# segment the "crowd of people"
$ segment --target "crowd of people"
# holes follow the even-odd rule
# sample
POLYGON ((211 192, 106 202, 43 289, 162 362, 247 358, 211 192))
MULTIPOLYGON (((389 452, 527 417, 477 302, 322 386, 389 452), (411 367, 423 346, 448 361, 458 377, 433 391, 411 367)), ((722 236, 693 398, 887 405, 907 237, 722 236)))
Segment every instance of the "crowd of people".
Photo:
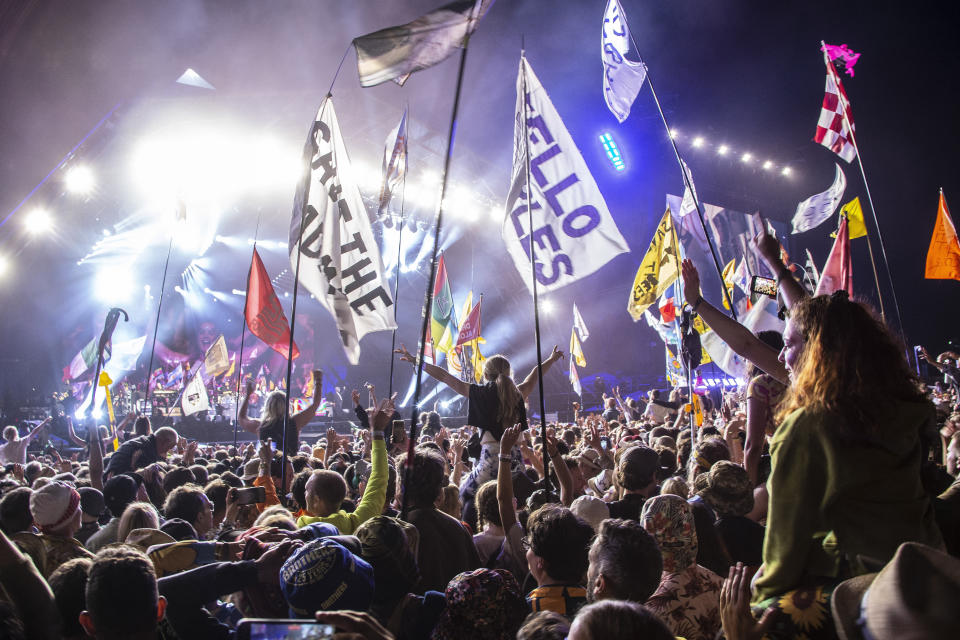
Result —
MULTIPOLYGON (((780 260, 778 247, 761 233, 757 246, 776 276, 789 318, 783 334, 754 334, 702 299, 696 268, 683 263, 685 301, 730 347, 755 366, 748 384, 714 402, 701 397, 697 413, 682 389, 625 401, 615 389, 596 414, 576 409, 572 423, 529 424, 526 401, 536 385, 537 369, 517 384, 506 356, 486 359, 483 384, 469 384, 428 363, 422 368, 468 400, 468 426, 454 429, 429 412, 411 442, 390 397, 363 407, 357 391, 351 396, 361 430, 355 440, 329 429, 324 438, 306 442, 301 432, 313 408, 294 415, 282 391, 272 392, 260 421, 242 414, 241 427, 259 437, 258 443, 239 446, 187 442, 171 426, 153 429, 147 417, 132 419, 133 433, 116 450, 98 429, 89 429, 81 452, 65 459, 54 449, 29 454, 31 433, 5 428, 0 483, 0 638, 234 638, 246 619, 304 619, 332 625, 352 639, 526 639, 682 638, 689 640, 783 638, 960 638, 960 479, 960 421, 956 356, 924 357, 949 379, 947 388, 929 388, 912 372, 898 340, 869 307, 844 295, 809 297, 780 260)), ((556 348, 540 366, 545 372, 565 355, 556 348)), ((415 356, 401 346, 399 359, 417 365, 415 356)))

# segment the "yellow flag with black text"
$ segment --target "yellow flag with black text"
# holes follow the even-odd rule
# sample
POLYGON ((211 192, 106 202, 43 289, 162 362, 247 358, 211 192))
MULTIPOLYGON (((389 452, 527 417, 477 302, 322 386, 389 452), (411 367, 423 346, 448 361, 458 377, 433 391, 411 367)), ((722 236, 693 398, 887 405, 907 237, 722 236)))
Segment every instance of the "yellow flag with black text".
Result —
POLYGON ((679 276, 679 258, 676 233, 673 226, 671 211, 668 207, 656 230, 654 237, 646 254, 643 259, 635 277, 628 304, 628 311, 635 321, 639 321, 643 316, 644 310, 656 301, 661 295, 679 276))

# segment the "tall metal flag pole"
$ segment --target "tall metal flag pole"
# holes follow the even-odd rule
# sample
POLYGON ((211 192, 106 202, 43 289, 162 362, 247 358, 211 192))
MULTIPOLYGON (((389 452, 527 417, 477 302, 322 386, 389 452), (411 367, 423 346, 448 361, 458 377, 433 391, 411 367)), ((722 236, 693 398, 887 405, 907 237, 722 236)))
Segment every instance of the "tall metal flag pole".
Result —
POLYGON ((525 176, 527 195, 527 207, 530 238, 530 254, 535 334, 538 387, 541 419, 541 440, 543 444, 544 488, 549 490, 551 486, 549 472, 549 457, 546 453, 547 449, 545 404, 543 382, 541 338, 539 320, 538 297, 538 290, 536 274, 536 256, 533 238, 533 219, 531 202, 532 198, 529 135, 527 127, 528 114, 527 83, 525 49, 521 49, 521 57, 523 64, 522 84, 523 126, 523 131, 525 150, 525 176))
MULTIPOLYGON (((405 189, 407 173, 408 172, 404 171, 401 189, 400 219, 397 250, 397 260, 396 264, 397 272, 394 294, 394 320, 397 321, 400 271, 400 265, 402 258, 402 240, 404 225, 405 195, 405 189)), ((392 331, 392 340, 390 352, 391 356, 389 373, 388 398, 392 396, 393 388, 395 362, 396 356, 394 352, 396 347, 397 328, 392 331)), ((405 111, 404 118, 408 115, 408 106, 405 111)), ((405 148, 407 143, 404 142, 405 148)))
MULTIPOLYGON (((723 283, 722 270, 717 252, 706 226, 701 204, 697 195, 694 190, 688 171, 684 164, 675 141, 654 87, 648 67, 646 73, 646 81, 650 88, 652 96, 672 147, 675 156, 682 173, 686 189, 691 194, 705 238, 708 244, 716 271, 721 283, 723 283)), ((722 288, 733 318, 737 320, 737 313, 728 291, 725 286, 722 288)), ((631 31, 630 40, 635 51, 639 54, 639 49, 631 31)), ((625 23, 626 18, 621 9, 625 23)))
POLYGON ((149 361, 147 370, 145 404, 150 407, 151 416, 153 412, 153 394, 150 387, 155 350, 158 334, 159 323, 165 287, 172 250, 172 246, 174 238, 174 230, 171 230, 170 238, 163 272, 161 285, 159 294, 155 325, 149 361))
MULTIPOLYGON (((248 269, 248 275, 245 296, 244 315, 242 325, 241 342, 236 364, 237 373, 236 400, 234 430, 234 447, 236 447, 238 441, 239 409, 241 405, 240 396, 242 380, 242 364, 243 352, 245 344, 245 335, 247 326, 246 315, 246 307, 249 294, 250 272, 248 269)), ((250 270, 252 270, 253 266, 253 256, 256 251, 261 215, 259 212, 253 242, 250 270)))
MULTIPOLYGON (((412 457, 417 434, 417 426, 419 414, 419 404, 422 388, 422 379, 424 359, 433 298, 433 291, 437 268, 437 259, 443 214, 443 207, 455 139, 458 113, 467 52, 470 37, 468 28, 461 53, 448 136, 448 141, 440 190, 440 196, 435 221, 435 229, 430 268, 425 297, 423 320, 420 336, 420 342, 416 368, 415 387, 412 411, 404 487, 409 486, 412 468, 412 457)), ((406 517, 409 506, 407 492, 403 491, 401 519, 406 517)))
MULTIPOLYGON (((891 289, 891 293, 900 331, 904 331, 899 305, 895 289, 882 235, 864 168, 852 124, 848 117, 847 109, 843 107, 842 111, 844 122, 850 133, 850 140, 853 145, 865 189, 873 220, 876 227, 882 255, 885 265, 885 269, 891 289)), ((824 55, 826 64, 832 65, 825 51, 824 55)), ((825 43, 821 40, 821 47, 825 48, 825 43)))

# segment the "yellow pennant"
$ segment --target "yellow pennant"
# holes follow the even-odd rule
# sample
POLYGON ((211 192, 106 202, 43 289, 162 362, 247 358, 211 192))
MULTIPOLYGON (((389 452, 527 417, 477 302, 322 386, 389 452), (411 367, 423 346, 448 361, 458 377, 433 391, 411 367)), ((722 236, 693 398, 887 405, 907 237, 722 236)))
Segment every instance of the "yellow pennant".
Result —
POLYGON ((679 258, 676 233, 673 225, 671 211, 668 207, 656 230, 654 237, 637 271, 628 303, 628 311, 635 322, 643 318, 643 312, 660 297, 663 292, 679 277, 679 258))
POLYGON ((119 447, 119 441, 115 426, 115 417, 110 389, 112 381, 108 374, 102 370, 98 382, 98 386, 104 387, 106 405, 108 410, 109 421, 113 435, 113 446, 115 452, 119 447))
POLYGON ((586 367, 586 362, 582 348, 582 346, 577 336, 575 329, 572 329, 569 349, 570 357, 574 359, 578 367, 586 367))
MULTIPOLYGON (((848 221, 848 227, 849 239, 853 239, 866 236, 867 234, 862 208, 858 197, 855 198, 843 206, 840 211, 840 217, 846 217, 848 221)), ((830 234, 830 237, 836 238, 836 230, 830 234)))
POLYGON ((727 290, 728 295, 722 295, 722 303, 725 309, 730 309, 728 298, 732 299, 734 292, 734 283, 736 259, 732 259, 724 268, 722 274, 723 283, 727 290))

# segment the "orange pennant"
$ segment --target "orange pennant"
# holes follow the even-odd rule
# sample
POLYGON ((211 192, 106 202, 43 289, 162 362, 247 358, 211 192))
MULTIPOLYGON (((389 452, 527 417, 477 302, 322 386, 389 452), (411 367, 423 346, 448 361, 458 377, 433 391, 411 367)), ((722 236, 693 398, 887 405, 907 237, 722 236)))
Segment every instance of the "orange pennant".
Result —
POLYGON ((926 259, 925 279, 949 279, 960 280, 960 243, 943 194, 941 189, 937 218, 926 259))

